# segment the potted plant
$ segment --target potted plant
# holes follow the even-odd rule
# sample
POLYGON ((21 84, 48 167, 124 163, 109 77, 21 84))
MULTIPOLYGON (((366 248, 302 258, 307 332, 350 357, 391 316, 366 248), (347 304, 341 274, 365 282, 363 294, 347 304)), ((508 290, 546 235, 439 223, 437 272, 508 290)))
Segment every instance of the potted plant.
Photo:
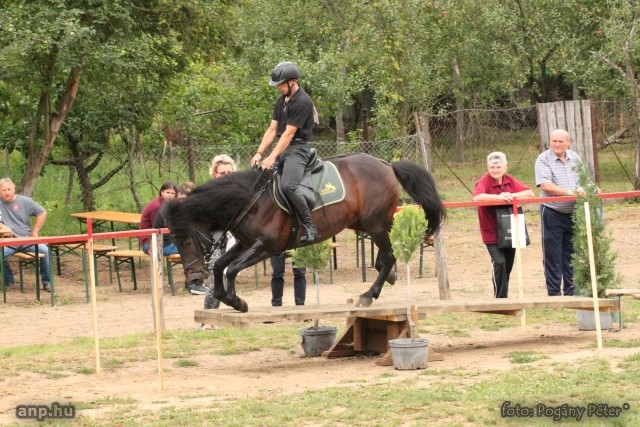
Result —
MULTIPOLYGON (((580 296, 592 297, 591 270, 589 260, 588 240, 586 224, 585 206, 588 202, 591 222, 593 253, 596 274, 597 292, 598 298, 604 298, 606 289, 618 287, 621 280, 619 275, 615 270, 615 261, 617 254, 611 247, 612 237, 605 227, 604 216, 601 202, 597 195, 598 189, 596 185, 590 181, 587 167, 583 165, 578 171, 579 175, 579 183, 583 191, 577 201, 576 207, 573 213, 574 231, 573 241, 574 251, 572 258, 574 274, 575 295, 580 296)), ((579 330, 595 330, 594 312, 587 310, 578 310, 577 315, 579 330)), ((601 328, 608 328, 612 327, 611 313, 601 313, 601 328)))
MULTIPOLYGON (((314 283, 316 290, 316 305, 320 306, 319 279, 319 272, 327 266, 331 259, 331 243, 328 239, 319 243, 302 247, 292 251, 292 259, 294 264, 298 267, 307 267, 313 270, 314 283)), ((337 329, 335 326, 325 325, 319 326, 318 319, 314 319, 314 326, 300 329, 301 339, 301 343, 306 356, 312 357, 321 355, 323 351, 330 349, 334 342, 337 334, 337 329)))
POLYGON ((424 233, 427 225, 423 210, 415 206, 408 205, 402 207, 401 211, 395 215, 390 237, 395 258, 405 263, 406 267, 407 293, 407 318, 409 323, 410 337, 394 339, 389 341, 394 367, 398 369, 416 369, 427 368, 429 339, 416 337, 415 328, 412 312, 412 299, 410 269, 409 264, 424 237, 424 233))

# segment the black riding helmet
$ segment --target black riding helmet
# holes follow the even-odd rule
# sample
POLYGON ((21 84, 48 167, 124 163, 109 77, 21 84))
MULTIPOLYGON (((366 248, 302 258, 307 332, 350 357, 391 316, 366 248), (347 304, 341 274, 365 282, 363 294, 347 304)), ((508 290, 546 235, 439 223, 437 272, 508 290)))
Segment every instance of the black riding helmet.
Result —
POLYGON ((293 79, 297 79, 300 77, 300 73, 297 67, 294 63, 290 62, 281 62, 275 66, 271 74, 271 78, 269 82, 269 85, 274 87, 286 81, 293 79))

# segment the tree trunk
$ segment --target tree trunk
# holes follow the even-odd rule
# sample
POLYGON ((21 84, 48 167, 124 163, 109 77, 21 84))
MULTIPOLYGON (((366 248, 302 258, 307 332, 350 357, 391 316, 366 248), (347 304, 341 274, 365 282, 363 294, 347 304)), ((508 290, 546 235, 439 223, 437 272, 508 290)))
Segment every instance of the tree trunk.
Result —
POLYGON ((196 182, 195 159, 194 141, 192 137, 188 135, 187 140, 188 168, 189 180, 192 182, 196 182))
POLYGON ((346 140, 345 136, 344 127, 344 117, 342 117, 342 110, 336 117, 336 138, 338 149, 338 153, 342 153, 342 148, 344 145, 344 141, 346 140))
MULTIPOLYGON (((20 187, 21 194, 30 197, 33 193, 37 180, 40 175, 54 144, 61 126, 68 113, 72 106, 75 99, 83 66, 84 65, 80 64, 70 70, 64 90, 56 108, 52 111, 51 104, 51 88, 47 87, 42 93, 41 97, 41 101, 44 111, 44 121, 45 125, 44 134, 44 139, 42 147, 38 147, 36 138, 30 139, 27 153, 27 162, 20 187)), ((34 123, 39 122, 41 111, 39 106, 37 114, 37 120, 34 118, 34 123)))
POLYGON ((442 230, 440 230, 435 234, 434 247, 436 255, 436 272, 438 280, 439 296, 441 300, 450 300, 451 298, 446 260, 446 254, 442 230))
POLYGON ((463 100, 461 99, 462 87, 462 82, 459 67, 456 59, 453 59, 453 65, 454 79, 456 83, 457 89, 455 92, 456 116, 456 140, 455 144, 456 152, 456 162, 464 162, 465 152, 464 153, 465 137, 465 127, 464 104, 463 100))
MULTIPOLYGON (((126 135, 121 135, 126 147, 128 163, 127 172, 129 179, 130 187, 133 199, 136 206, 137 211, 141 213, 143 206, 139 196, 136 178, 136 154, 137 156, 136 144, 132 143, 131 139, 126 135)), ((135 128, 133 132, 137 132, 135 128)))
POLYGON ((426 117, 422 112, 417 112, 413 115, 418 136, 418 144, 422 157, 424 166, 429 172, 433 172, 433 163, 431 141, 429 122, 429 117, 426 117))
POLYGON ((72 165, 68 165, 68 173, 67 188, 65 196, 64 205, 66 208, 70 207, 73 188, 74 179, 75 171, 72 165))

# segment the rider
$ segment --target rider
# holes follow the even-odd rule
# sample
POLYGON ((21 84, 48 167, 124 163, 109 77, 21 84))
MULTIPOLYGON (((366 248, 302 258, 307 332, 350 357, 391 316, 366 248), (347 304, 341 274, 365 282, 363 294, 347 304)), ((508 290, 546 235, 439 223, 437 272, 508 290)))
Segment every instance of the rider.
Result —
POLYGON ((319 237, 317 229, 311 217, 310 211, 304 198, 297 189, 302 177, 310 156, 309 140, 311 136, 316 114, 316 110, 310 97, 297 83, 301 73, 293 62, 281 62, 275 66, 271 74, 269 85, 278 89, 281 95, 275 104, 271 122, 263 137, 261 144, 250 162, 252 166, 257 165, 263 157, 263 153, 278 139, 276 146, 262 162, 263 169, 270 169, 279 156, 283 166, 281 183, 282 189, 306 230, 306 234, 300 238, 300 243, 305 244, 314 242, 319 237))

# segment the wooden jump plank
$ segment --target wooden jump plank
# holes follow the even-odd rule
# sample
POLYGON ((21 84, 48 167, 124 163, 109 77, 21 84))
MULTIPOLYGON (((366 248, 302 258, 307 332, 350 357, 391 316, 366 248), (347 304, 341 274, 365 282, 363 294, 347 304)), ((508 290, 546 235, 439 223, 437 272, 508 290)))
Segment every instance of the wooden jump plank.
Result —
MULTIPOLYGON (((250 309, 248 313, 241 313, 229 308, 224 308, 212 310, 195 310, 194 319, 196 323, 207 324, 213 323, 221 325, 241 327, 256 323, 268 323, 285 320, 298 321, 309 319, 321 319, 382 316, 405 316, 407 309, 407 304, 403 302, 394 302, 379 306, 365 307, 356 307, 349 305, 300 306, 288 308, 258 307, 250 309)), ((453 300, 441 301, 414 301, 421 319, 433 314, 451 312, 467 312, 515 314, 524 309, 557 308, 593 310, 593 299, 585 297, 534 297, 524 298, 457 301, 453 300)), ((599 305, 600 311, 607 312, 617 309, 618 300, 599 299, 599 305)))
POLYGON ((635 294, 639 294, 640 293, 640 289, 634 288, 624 288, 620 289, 606 289, 605 292, 607 296, 631 296, 635 294))

